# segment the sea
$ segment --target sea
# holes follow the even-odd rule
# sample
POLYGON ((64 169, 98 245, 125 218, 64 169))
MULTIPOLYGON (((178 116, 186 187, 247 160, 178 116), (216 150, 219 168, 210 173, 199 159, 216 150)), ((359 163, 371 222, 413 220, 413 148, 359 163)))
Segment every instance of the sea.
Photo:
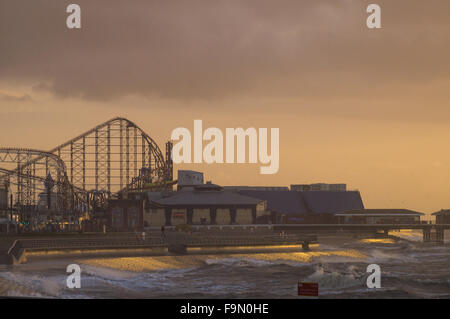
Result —
POLYGON ((93 257, 31 258, 25 264, 0 267, 0 296, 11 296, 45 298, 222 298, 230 299, 261 298, 299 298, 297 290, 298 282, 313 282, 319 285, 319 298, 450 298, 450 237, 447 232, 444 245, 422 243, 422 233, 413 231, 402 231, 389 238, 361 238, 319 237, 320 244, 312 245, 310 251, 304 251, 299 247, 278 247, 265 250, 248 247, 225 249, 191 251, 186 255, 145 256, 131 257, 93 257), (381 288, 368 288, 367 283, 368 274, 367 269, 370 264, 377 264, 381 270, 381 288), (67 288, 68 264, 80 265, 80 288, 67 288))

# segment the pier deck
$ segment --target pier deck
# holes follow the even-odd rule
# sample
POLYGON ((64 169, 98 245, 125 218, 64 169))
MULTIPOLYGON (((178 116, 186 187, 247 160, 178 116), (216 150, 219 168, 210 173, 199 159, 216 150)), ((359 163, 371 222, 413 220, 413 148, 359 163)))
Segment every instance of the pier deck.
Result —
POLYGON ((23 262, 26 258, 26 251, 86 250, 127 249, 145 249, 158 248, 167 249, 168 252, 182 254, 187 252, 189 248, 198 247, 276 246, 281 245, 301 245, 304 250, 309 249, 309 243, 317 243, 317 234, 326 233, 377 233, 381 232, 387 236, 390 231, 399 230, 422 230, 424 242, 444 243, 444 230, 450 229, 450 224, 307 224, 280 224, 276 225, 205 225, 191 226, 192 232, 188 233, 172 231, 167 231, 164 235, 156 231, 151 231, 143 238, 141 234, 95 234, 87 236, 57 237, 38 238, 30 236, 14 239, 10 238, 3 241, 3 247, 0 251, 0 263, 14 264, 23 262), (4 243, 10 243, 7 249, 4 243))
POLYGON ((116 236, 112 237, 99 235, 99 238, 45 238, 35 239, 37 238, 16 239, 6 253, 5 262, 2 263, 17 264, 26 261, 26 252, 49 251, 78 250, 100 250, 143 249, 162 248, 171 253, 182 254, 187 253, 189 248, 200 247, 215 247, 264 246, 295 245, 301 246, 305 250, 309 249, 309 244, 317 242, 316 236, 310 235, 291 234, 282 236, 273 234, 255 233, 251 234, 247 233, 239 232, 231 234, 229 232, 210 234, 196 233, 192 234, 173 232, 169 232, 163 236, 146 236, 143 239, 141 235, 116 236))

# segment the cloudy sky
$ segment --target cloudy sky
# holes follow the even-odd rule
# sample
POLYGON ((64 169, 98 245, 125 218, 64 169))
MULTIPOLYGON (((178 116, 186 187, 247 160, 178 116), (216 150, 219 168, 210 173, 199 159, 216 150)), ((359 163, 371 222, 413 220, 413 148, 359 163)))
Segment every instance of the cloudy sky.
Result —
POLYGON ((49 149, 90 128, 115 116, 125 116, 142 127, 162 146, 176 126, 192 128, 194 119, 202 119, 204 127, 280 127, 280 169, 277 175, 259 175, 259 165, 184 165, 175 167, 204 170, 208 178, 219 184, 288 185, 292 183, 341 182, 361 191, 367 208, 403 207, 428 212, 450 207, 450 25, 448 0, 398 0, 394 1, 330 0, 239 0, 214 1, 200 0, 178 1, 122 0, 0 0, 0 145, 49 149), (375 30, 366 28, 366 6, 374 1, 382 8, 382 29, 375 30), (82 29, 70 31, 66 26, 66 7, 71 3, 79 4, 82 11, 82 29))

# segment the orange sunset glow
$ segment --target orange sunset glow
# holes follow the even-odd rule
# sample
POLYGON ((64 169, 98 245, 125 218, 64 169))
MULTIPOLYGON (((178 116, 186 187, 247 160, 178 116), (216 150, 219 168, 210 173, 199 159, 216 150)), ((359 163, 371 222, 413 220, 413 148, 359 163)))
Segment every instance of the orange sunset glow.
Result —
POLYGON ((181 164, 173 168, 203 171, 207 180, 219 185, 255 185, 286 186, 305 183, 346 183, 349 189, 360 190, 366 208, 407 208, 428 214, 450 206, 450 21, 448 17, 450 3, 445 1, 378 1, 383 8, 383 29, 371 30, 365 27, 365 3, 361 1, 217 1, 206 6, 202 0, 175 2, 135 1, 131 7, 124 1, 109 1, 107 6, 99 1, 77 0, 83 11, 83 24, 81 30, 68 30, 65 25, 67 1, 7 1, 6 10, 0 10, 0 145, 48 150, 115 116, 126 117, 140 126, 163 148, 175 128, 182 126, 192 131, 194 120, 201 119, 205 128, 280 128, 280 166, 276 175, 260 175, 259 164, 181 164))

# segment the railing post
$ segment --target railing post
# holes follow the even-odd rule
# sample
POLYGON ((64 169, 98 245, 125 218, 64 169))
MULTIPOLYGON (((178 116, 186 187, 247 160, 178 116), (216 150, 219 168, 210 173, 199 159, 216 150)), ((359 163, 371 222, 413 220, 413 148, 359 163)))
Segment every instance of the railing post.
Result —
POLYGON ((444 243, 444 228, 438 227, 436 227, 436 242, 440 243, 444 243))
POLYGON ((431 229, 429 228, 423 228, 423 242, 430 242, 431 240, 431 229))

